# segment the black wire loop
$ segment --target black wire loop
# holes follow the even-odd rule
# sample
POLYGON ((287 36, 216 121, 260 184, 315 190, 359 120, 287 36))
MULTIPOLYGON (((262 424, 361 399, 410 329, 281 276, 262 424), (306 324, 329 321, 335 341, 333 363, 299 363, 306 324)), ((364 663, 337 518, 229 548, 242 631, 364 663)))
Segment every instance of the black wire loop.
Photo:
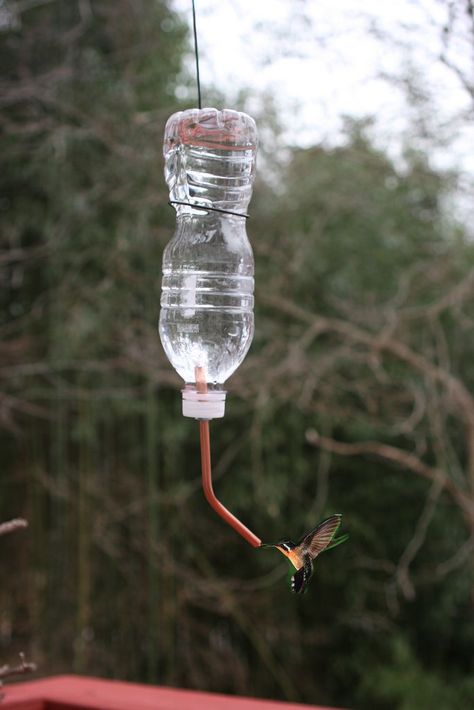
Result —
POLYGON ((237 212, 220 208, 202 205, 197 204, 189 202, 173 200, 171 200, 167 203, 171 206, 176 205, 174 204, 180 205, 189 206, 195 209, 206 211, 212 211, 225 214, 228 214, 246 219, 250 218, 249 214, 237 212))

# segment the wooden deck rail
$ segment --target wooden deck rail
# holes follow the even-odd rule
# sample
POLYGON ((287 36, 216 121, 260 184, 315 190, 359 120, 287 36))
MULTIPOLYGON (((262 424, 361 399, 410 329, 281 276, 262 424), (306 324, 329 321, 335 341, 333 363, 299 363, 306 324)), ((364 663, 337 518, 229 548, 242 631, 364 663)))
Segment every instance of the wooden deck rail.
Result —
POLYGON ((0 706, 4 710, 330 710, 325 708, 299 704, 229 696, 211 693, 150 686, 132 683, 66 675, 6 685, 3 689, 4 699, 0 706))

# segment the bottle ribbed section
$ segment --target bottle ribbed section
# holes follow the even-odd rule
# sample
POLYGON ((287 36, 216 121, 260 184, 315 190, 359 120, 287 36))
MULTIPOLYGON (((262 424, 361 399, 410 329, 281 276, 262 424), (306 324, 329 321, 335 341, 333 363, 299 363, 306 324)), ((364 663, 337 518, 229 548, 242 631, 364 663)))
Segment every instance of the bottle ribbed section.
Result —
MULTIPOLYGON (((196 368, 203 372, 210 387, 220 387, 242 362, 250 346, 254 331, 253 305, 254 273, 253 255, 246 231, 246 221, 238 216, 192 208, 193 204, 244 214, 250 201, 255 170, 257 135, 255 123, 248 115, 234 111, 207 108, 188 110, 174 114, 167 122, 164 141, 165 175, 170 191, 170 200, 191 203, 187 205, 175 205, 177 216, 176 232, 164 252, 160 319, 159 328, 162 343, 169 360, 187 384, 194 384, 196 368)), ((195 402, 190 395, 189 403, 185 398, 187 412, 201 406, 199 398, 195 402)))

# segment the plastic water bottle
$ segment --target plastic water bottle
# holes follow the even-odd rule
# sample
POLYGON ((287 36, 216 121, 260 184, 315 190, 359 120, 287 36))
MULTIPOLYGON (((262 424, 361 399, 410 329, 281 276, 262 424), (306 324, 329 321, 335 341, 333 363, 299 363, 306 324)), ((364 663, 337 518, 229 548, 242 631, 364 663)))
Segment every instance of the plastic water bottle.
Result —
POLYGON ((257 143, 257 130, 254 120, 248 115, 233 110, 189 109, 172 115, 167 122, 164 141, 165 175, 169 188, 171 201, 192 204, 175 204, 177 219, 176 232, 164 251, 161 308, 159 330, 164 349, 171 363, 186 384, 183 394, 183 415, 199 418, 223 417, 225 404, 223 384, 242 362, 251 344, 254 330, 253 308, 254 272, 253 254, 246 232, 246 218, 228 212, 245 214, 250 200, 255 170, 257 143), (205 395, 196 384, 197 367, 203 375, 208 390, 205 395))

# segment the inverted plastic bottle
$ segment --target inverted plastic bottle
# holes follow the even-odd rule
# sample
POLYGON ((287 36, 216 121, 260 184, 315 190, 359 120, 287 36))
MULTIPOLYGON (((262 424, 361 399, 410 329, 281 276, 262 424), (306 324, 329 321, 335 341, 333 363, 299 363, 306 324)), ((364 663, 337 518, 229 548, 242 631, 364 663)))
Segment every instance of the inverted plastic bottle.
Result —
POLYGON ((253 338, 254 324, 253 312, 254 266, 252 250, 246 231, 245 215, 251 196, 256 161, 257 131, 254 120, 248 115, 233 110, 189 109, 172 115, 167 122, 164 141, 165 175, 170 191, 170 201, 176 203, 177 224, 174 236, 164 251, 161 308, 159 330, 164 349, 171 363, 186 384, 183 390, 183 415, 201 419, 223 417, 225 405, 224 383, 244 359, 253 338), (195 388, 197 368, 204 375, 207 385, 207 394, 195 388))

